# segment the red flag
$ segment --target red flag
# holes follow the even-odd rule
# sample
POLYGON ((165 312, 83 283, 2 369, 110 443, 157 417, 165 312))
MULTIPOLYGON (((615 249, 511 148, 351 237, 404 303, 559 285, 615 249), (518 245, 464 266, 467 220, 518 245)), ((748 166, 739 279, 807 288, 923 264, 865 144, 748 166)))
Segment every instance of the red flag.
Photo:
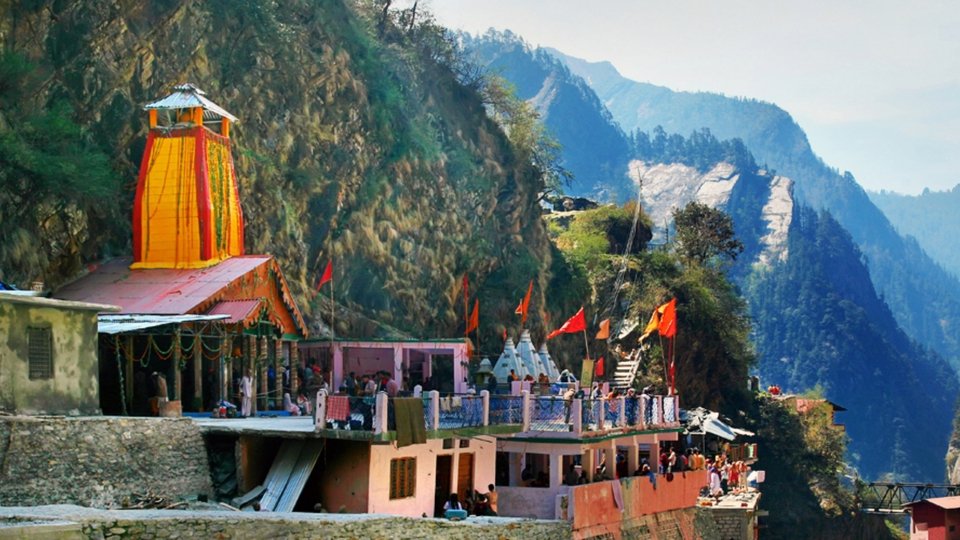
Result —
POLYGON ((664 305, 662 315, 658 327, 658 331, 661 336, 665 338, 671 338, 675 336, 677 330, 676 319, 676 297, 664 305))
POLYGON ((325 283, 332 281, 333 274, 332 261, 333 260, 329 260, 317 286, 318 291, 325 283))
POLYGON ((479 301, 477 298, 474 305, 473 310, 469 318, 466 329, 466 333, 470 334, 469 333, 477 329, 479 325, 479 301))
POLYGON ((506 342, 508 335, 506 328, 504 328, 503 331, 503 341, 506 342))
POLYGON ((562 333, 574 333, 584 331, 586 327, 584 308, 581 307, 579 311, 559 328, 548 334, 547 339, 551 339, 562 333))
POLYGON ((521 315, 521 324, 524 324, 527 319, 529 305, 532 293, 533 284, 533 280, 531 280, 528 287, 528 290, 524 298, 523 298, 514 313, 521 315))
POLYGON ((597 377, 602 377, 604 374, 604 358, 601 356, 598 360, 595 365, 595 372, 597 377))

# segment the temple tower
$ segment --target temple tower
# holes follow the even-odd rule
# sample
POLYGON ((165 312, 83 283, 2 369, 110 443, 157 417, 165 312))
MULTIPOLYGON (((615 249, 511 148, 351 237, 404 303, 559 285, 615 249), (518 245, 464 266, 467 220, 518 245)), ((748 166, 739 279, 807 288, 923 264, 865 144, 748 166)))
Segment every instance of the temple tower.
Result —
POLYGON ((134 261, 130 268, 204 268, 244 252, 243 220, 231 151, 229 134, 231 122, 237 122, 237 118, 205 97, 203 91, 191 84, 175 86, 173 93, 144 107, 149 113, 149 133, 139 173, 134 205, 133 227, 134 261))

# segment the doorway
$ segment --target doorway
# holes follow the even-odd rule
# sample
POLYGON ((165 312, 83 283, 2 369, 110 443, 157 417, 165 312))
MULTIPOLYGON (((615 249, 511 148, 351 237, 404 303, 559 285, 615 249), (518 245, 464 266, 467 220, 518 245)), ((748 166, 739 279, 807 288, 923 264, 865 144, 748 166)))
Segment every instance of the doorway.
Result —
POLYGON ((474 487, 474 466, 474 454, 470 453, 459 454, 457 488, 458 497, 461 502, 465 501, 473 493, 474 487))
POLYGON ((436 473, 434 514, 437 518, 443 516, 443 506, 449 497, 452 477, 452 455, 438 455, 436 458, 436 473))

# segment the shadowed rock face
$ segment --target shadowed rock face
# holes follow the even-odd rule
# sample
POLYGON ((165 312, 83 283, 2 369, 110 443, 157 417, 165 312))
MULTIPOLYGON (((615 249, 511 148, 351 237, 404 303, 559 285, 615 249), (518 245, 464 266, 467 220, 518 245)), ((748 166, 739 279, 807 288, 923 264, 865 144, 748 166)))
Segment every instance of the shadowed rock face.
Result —
POLYGON ((531 164, 517 161, 500 128, 488 119, 476 94, 458 84, 450 70, 432 59, 426 42, 380 41, 371 21, 348 2, 297 2, 278 5, 239 1, 216 5, 175 0, 161 3, 126 5, 108 1, 16 4, 0 14, 0 32, 9 48, 31 60, 43 81, 21 106, 42 108, 59 99, 70 104, 92 139, 109 154, 125 180, 123 190, 104 203, 116 211, 110 221, 82 215, 77 220, 79 245, 69 245, 51 232, 28 243, 55 246, 48 267, 4 269, 24 282, 42 276, 54 287, 91 260, 129 253, 132 193, 147 131, 147 117, 141 105, 167 93, 174 84, 191 81, 240 118, 231 135, 246 228, 247 252, 274 254, 307 316, 330 312, 326 293, 314 301, 313 289, 329 258, 334 260, 334 297, 348 308, 337 313, 338 335, 451 335, 459 322, 459 276, 469 272, 474 291, 485 294, 484 318, 507 318, 515 295, 532 276, 546 284, 550 254, 536 199, 543 182, 531 164))

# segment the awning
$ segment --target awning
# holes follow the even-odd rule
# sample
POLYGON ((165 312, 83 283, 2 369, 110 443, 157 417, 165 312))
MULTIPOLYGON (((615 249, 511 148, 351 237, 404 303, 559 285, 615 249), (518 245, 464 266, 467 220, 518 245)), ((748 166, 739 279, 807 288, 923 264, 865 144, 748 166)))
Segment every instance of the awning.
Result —
POLYGON ((227 324, 241 324, 246 327, 253 323, 259 317, 262 303, 259 299, 252 299, 248 300, 231 300, 221 301, 214 305, 207 313, 207 315, 224 315, 228 317, 223 322, 227 324))
POLYGON ((681 411, 681 423, 685 425, 685 434, 700 435, 704 435, 708 433, 733 442, 737 435, 751 436, 755 435, 749 431, 731 427, 719 419, 719 413, 699 407, 692 410, 685 410, 681 411))
POLYGON ((98 315, 98 333, 111 335, 134 332, 146 329, 167 325, 174 325, 192 322, 198 322, 221 321, 229 316, 227 315, 126 315, 98 315))
POLYGON ((711 418, 706 418, 702 424, 702 428, 706 433, 710 433, 727 440, 731 441, 735 439, 736 435, 731 427, 717 419, 711 418))

